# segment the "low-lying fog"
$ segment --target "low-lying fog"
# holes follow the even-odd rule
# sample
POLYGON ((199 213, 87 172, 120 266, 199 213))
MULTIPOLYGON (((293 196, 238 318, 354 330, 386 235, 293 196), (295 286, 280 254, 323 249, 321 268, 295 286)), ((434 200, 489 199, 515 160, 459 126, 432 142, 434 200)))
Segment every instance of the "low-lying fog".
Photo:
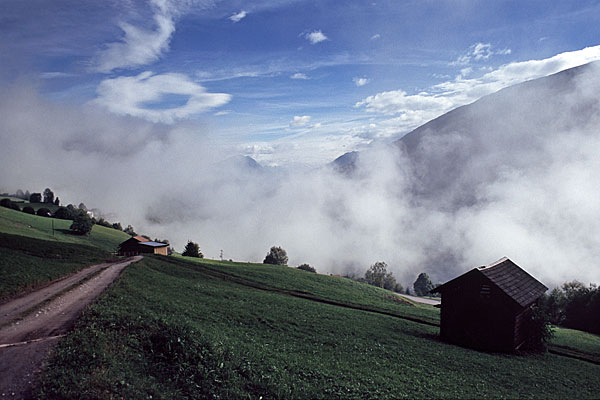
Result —
POLYGON ((1 191, 52 189, 64 201, 101 209, 109 221, 133 225, 137 232, 168 239, 180 252, 188 239, 198 242, 206 257, 218 258, 221 249, 226 259, 261 262, 271 246, 278 245, 287 250, 291 267, 307 262, 321 273, 363 272, 376 261, 385 261, 402 285, 412 284, 420 271, 427 271, 434 282, 443 282, 469 269, 507 256, 550 287, 575 278, 586 283, 600 281, 600 118, 598 70, 594 68, 573 81, 574 86, 546 91, 534 88, 522 95, 515 91, 510 100, 480 102, 477 109, 441 134, 429 133, 407 153, 405 146, 381 146, 361 154, 354 175, 339 174, 328 167, 305 171, 253 167, 204 135, 202 126, 187 124, 172 126, 154 125, 131 118, 111 116, 89 106, 58 106, 45 100, 32 87, 16 86, 4 92, 0 101, 1 191), (559 95, 546 105, 535 102, 550 95, 559 95))

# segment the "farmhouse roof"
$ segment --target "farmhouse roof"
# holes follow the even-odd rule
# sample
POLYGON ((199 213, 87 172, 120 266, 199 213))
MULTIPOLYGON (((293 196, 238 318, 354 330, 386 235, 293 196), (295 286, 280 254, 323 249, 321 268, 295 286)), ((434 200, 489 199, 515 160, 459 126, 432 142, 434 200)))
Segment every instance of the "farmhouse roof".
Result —
POLYGON ((467 275, 476 274, 481 274, 494 284, 508 296, 522 307, 526 307, 532 303, 544 293, 548 288, 517 265, 509 259, 505 257, 487 266, 476 268, 432 290, 432 292, 442 292, 447 288, 453 286, 467 275))
POLYGON ((139 243, 141 245, 152 247, 163 247, 168 246, 168 244, 157 242, 151 241, 148 241, 139 243))
POLYGON ((141 236, 133 236, 132 238, 138 241, 139 242, 149 242, 149 240, 141 236))

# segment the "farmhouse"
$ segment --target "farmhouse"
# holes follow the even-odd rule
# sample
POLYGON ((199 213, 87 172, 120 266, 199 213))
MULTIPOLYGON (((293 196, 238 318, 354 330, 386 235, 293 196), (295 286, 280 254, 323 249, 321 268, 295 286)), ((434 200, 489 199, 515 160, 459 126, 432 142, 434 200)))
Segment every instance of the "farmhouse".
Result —
POLYGON ((123 242, 119 246, 118 251, 118 255, 123 256, 129 256, 143 254, 153 254, 168 255, 168 244, 157 242, 151 241, 143 237, 139 236, 134 236, 129 239, 123 242))
POLYGON ((441 319, 441 336, 443 340, 457 344, 482 350, 499 351, 515 351, 527 340, 528 332, 526 321, 531 314, 531 307, 548 288, 530 275, 509 259, 505 257, 492 264, 474 269, 432 290, 432 293, 439 292, 442 296, 441 319))

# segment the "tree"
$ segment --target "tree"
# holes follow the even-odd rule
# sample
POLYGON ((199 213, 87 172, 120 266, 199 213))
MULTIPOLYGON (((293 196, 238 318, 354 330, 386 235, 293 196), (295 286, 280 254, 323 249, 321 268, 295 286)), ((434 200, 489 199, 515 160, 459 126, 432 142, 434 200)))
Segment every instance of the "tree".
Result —
POLYGON ((51 215, 51 213, 49 209, 43 207, 38 209, 36 214, 39 216, 48 217, 52 216, 51 215))
POLYGON ((60 205, 60 201, 58 197, 56 197, 54 203, 54 205, 58 206, 60 205))
POLYGON ((128 234, 132 236, 136 236, 137 235, 134 229, 131 225, 128 225, 123 231, 128 234))
POLYGON ((266 256, 263 262, 264 264, 281 265, 287 265, 288 261, 288 257, 286 251, 280 247, 276 246, 272 246, 269 252, 266 256))
POLYGON ((6 198, 0 200, 0 206, 8 208, 11 208, 12 201, 10 199, 6 198))
POLYGON ((384 278, 384 281, 383 288, 387 290, 394 290, 396 286, 396 281, 391 272, 387 272, 384 278))
POLYGON ((383 288, 387 272, 387 264, 384 262, 377 262, 369 268, 365 274, 365 279, 368 284, 379 287, 383 288))
POLYGON ((28 206, 25 206, 22 211, 29 214, 34 215, 35 215, 35 211, 32 207, 28 206))
POLYGON ((397 293, 402 293, 404 292, 404 288, 403 287, 400 283, 396 283, 395 287, 394 287, 393 291, 397 293))
POLYGON ((91 219, 87 213, 83 210, 79 210, 75 215, 72 223, 69 229, 77 233, 83 235, 89 235, 93 227, 93 223, 91 219))
POLYGON ((80 209, 85 211, 89 211, 88 210, 84 203, 80 203, 78 207, 80 209))
POLYGON ((204 258, 203 254, 201 253, 199 249, 199 245, 197 243, 190 241, 189 240, 185 247, 182 256, 190 257, 203 258, 204 258))
POLYGON ((41 193, 32 193, 29 198, 30 203, 41 203, 42 201, 42 197, 41 193))
POLYGON ((113 223, 112 226, 113 229, 120 230, 122 231, 123 230, 121 225, 120 222, 115 222, 117 223, 113 223))
POLYGON ((416 296, 424 296, 429 294, 429 291, 433 289, 434 287, 428 275, 424 272, 418 275, 418 279, 414 282, 413 286, 416 296))
POLYGON ((51 189, 47 188, 46 188, 43 193, 44 203, 54 204, 54 194, 51 189))
POLYGON ((309 272, 316 273, 316 269, 312 267, 308 264, 302 264, 298 266, 297 269, 303 270, 309 272))

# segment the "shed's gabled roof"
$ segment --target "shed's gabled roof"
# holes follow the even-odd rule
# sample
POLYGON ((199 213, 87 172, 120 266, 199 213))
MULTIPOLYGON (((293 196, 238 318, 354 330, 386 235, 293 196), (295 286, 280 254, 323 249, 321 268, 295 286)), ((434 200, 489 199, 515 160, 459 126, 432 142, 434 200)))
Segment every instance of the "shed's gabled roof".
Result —
POLYGON ((132 238, 138 241, 139 242, 149 242, 149 240, 141 236, 133 236, 132 238))
POLYGON ((487 266, 476 268, 432 290, 431 292, 442 292, 446 289, 455 285, 468 275, 475 274, 481 274, 485 277, 519 305, 525 307, 531 304, 545 292, 548 288, 525 271, 509 259, 505 257, 487 266))
POLYGON ((548 288, 525 271, 509 259, 505 257, 496 262, 487 266, 478 268, 478 270, 510 297, 524 307, 529 305, 539 298, 548 288))

